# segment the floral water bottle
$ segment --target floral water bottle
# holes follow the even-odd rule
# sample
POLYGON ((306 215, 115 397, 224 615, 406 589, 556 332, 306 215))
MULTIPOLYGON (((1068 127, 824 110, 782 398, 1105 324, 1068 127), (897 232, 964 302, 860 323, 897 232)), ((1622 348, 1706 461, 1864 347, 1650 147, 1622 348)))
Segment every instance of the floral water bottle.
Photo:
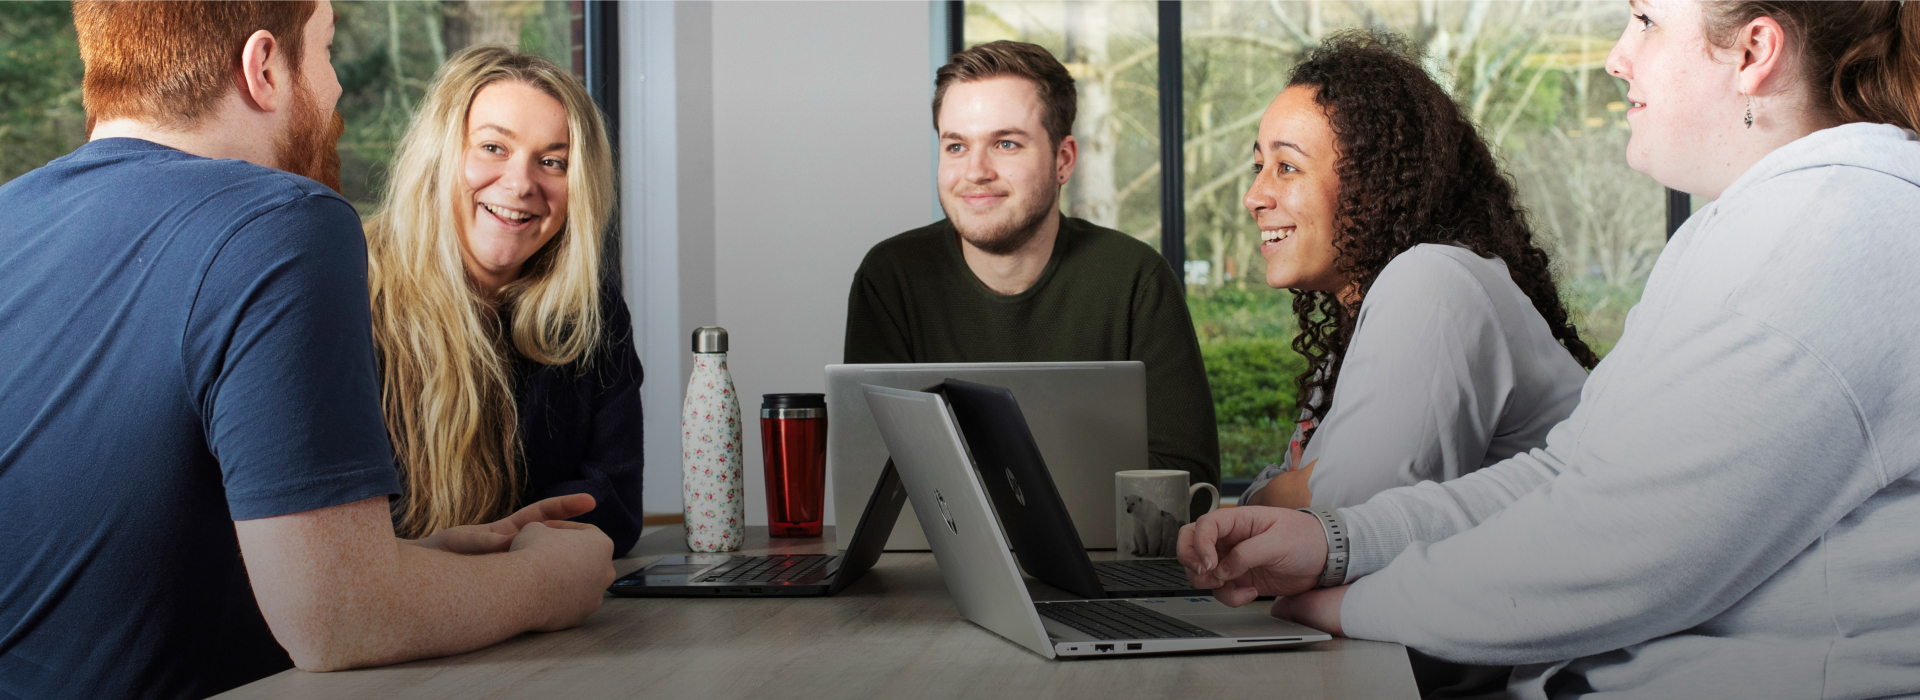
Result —
POLYGON ((683 484, 683 509, 688 549, 695 552, 739 551, 744 539, 744 492, 742 480, 742 426, 738 399, 727 365, 728 335, 722 327, 699 327, 693 332, 692 345, 695 361, 682 412, 683 484))

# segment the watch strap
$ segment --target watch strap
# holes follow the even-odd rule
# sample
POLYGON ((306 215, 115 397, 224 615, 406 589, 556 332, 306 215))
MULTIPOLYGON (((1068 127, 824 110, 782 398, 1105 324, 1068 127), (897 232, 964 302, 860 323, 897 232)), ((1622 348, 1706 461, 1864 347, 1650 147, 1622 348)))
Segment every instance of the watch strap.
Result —
POLYGON ((1341 585, 1345 582, 1348 563, 1348 538, 1343 521, 1335 509, 1327 506, 1310 506, 1299 510, 1315 516, 1320 522, 1326 537, 1328 554, 1326 565, 1317 583, 1317 587, 1329 587, 1341 585))

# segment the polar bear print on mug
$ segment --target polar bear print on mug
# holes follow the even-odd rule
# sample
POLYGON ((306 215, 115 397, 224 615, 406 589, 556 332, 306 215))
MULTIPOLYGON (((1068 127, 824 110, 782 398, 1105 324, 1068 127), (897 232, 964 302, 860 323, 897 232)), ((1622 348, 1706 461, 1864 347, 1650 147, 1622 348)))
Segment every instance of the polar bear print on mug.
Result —
POLYGON ((1157 501, 1138 495, 1127 495, 1125 512, 1129 514, 1132 525, 1128 552, 1137 557, 1174 557, 1180 529, 1184 523, 1182 519, 1165 509, 1157 501))

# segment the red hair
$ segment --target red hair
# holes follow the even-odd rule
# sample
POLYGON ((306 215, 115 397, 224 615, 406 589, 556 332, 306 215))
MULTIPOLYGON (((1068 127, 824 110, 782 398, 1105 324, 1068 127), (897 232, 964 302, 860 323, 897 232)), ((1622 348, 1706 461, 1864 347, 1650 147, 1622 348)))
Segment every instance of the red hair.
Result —
POLYGON ((234 88, 246 39, 258 30, 271 32, 297 78, 304 45, 304 30, 317 5, 308 0, 300 2, 135 2, 89 1, 73 3, 73 14, 84 71, 83 100, 89 133, 97 120, 133 118, 170 128, 189 127, 210 114, 227 91, 234 88))

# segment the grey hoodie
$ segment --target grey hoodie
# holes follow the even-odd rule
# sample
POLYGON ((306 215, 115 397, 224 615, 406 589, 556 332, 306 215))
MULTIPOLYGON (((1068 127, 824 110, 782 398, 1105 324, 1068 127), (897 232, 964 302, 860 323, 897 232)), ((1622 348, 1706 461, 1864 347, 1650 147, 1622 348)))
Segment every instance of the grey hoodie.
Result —
POLYGON ((1664 250, 1618 345, 1587 380, 1574 413, 1549 433, 1546 445, 1453 481, 1392 489, 1343 512, 1354 550, 1341 622, 1349 636, 1400 642, 1447 660, 1517 666, 1509 692, 1515 697, 1782 698, 1863 698, 1920 692, 1920 413, 1920 138, 1890 125, 1852 124, 1811 134, 1768 155, 1686 223, 1664 250))

